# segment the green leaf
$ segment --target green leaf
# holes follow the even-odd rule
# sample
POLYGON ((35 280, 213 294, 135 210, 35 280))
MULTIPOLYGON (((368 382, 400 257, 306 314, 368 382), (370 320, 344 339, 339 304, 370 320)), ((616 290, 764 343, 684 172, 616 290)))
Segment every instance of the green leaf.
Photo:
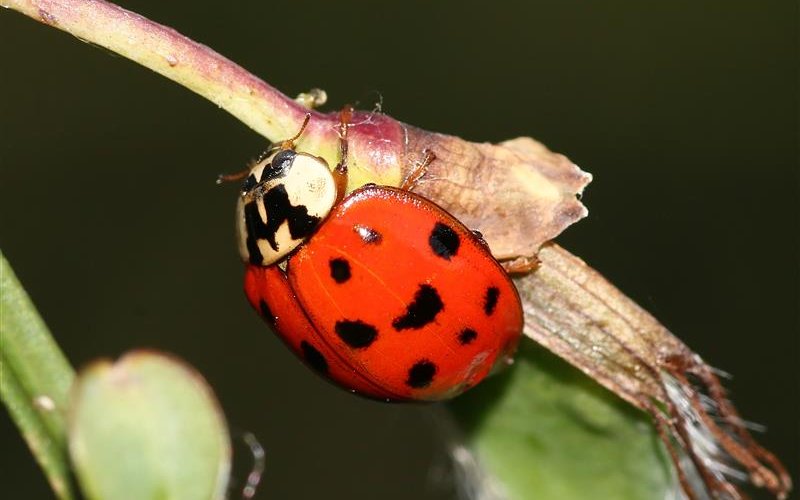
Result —
POLYGON ((620 399, 565 362, 528 339, 523 339, 515 365, 508 371, 492 378, 448 405, 465 432, 469 444, 488 473, 497 481, 510 499, 516 500, 557 498, 561 500, 595 498, 612 498, 622 500, 664 498, 675 488, 668 459, 647 416, 620 399))
POLYGON ((63 499, 73 498, 71 490, 65 444, 65 415, 69 389, 74 377, 74 372, 52 337, 47 327, 2 253, 0 253, 0 395, 12 418, 22 433, 33 454, 45 473, 56 495, 63 499))
POLYGON ((199 499, 224 498, 230 471, 231 447, 224 418, 210 389, 200 375, 188 366, 164 355, 143 351, 129 353, 114 364, 107 361, 96 362, 81 373, 76 383, 69 422, 69 449, 82 490, 88 499, 199 499))

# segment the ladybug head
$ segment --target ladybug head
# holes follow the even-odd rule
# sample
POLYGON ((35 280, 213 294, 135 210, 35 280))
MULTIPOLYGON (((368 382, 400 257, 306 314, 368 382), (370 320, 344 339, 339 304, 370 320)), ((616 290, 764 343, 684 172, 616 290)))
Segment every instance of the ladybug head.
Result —
POLYGON ((282 147, 256 163, 243 183, 237 207, 237 236, 240 255, 246 263, 267 266, 280 261, 310 236, 335 205, 337 194, 336 184, 326 161, 319 157, 282 147))

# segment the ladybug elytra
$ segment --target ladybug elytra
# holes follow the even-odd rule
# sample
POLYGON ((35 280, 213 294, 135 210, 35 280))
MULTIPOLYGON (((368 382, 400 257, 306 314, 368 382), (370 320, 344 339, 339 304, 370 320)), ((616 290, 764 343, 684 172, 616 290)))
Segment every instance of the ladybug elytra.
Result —
POLYGON ((291 350, 312 369, 349 391, 385 401, 441 400, 452 397, 479 383, 496 365, 511 361, 522 330, 523 314, 517 291, 502 266, 493 258, 485 242, 438 205, 405 189, 368 184, 343 196, 347 172, 347 132, 350 110, 341 112, 341 160, 332 173, 323 159, 294 150, 294 141, 303 131, 262 158, 251 168, 244 183, 236 212, 240 253, 246 264, 245 289, 249 302, 291 350))

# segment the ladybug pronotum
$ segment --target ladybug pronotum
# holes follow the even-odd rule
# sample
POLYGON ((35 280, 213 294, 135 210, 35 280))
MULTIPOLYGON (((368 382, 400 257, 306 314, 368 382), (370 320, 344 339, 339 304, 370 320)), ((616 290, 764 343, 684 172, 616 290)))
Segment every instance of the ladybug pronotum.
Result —
POLYGON ((342 160, 332 173, 324 159, 294 150, 294 137, 254 164, 244 182, 237 210, 238 247, 246 266, 245 291, 250 303, 293 352, 313 370, 351 392, 386 401, 416 401, 448 399, 479 383, 496 365, 510 362, 522 331, 523 313, 516 289, 501 265, 493 258, 484 241, 438 205, 407 190, 369 184, 343 196, 346 174, 347 131, 349 111, 342 111, 342 160))
POLYGON ((281 260, 305 240, 328 214, 336 201, 337 188, 330 170, 323 159, 289 149, 281 149, 258 163, 252 168, 243 185, 237 208, 237 230, 240 255, 245 261, 255 265, 268 266, 281 260))

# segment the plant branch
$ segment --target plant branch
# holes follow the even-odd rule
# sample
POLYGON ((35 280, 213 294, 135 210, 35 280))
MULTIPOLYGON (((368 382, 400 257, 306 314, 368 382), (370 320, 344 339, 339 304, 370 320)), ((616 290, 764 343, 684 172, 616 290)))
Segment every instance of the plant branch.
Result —
POLYGON ((211 49, 184 36, 174 30, 110 3, 100 0, 0 0, 0 5, 16 10, 34 19, 117 53, 164 76, 193 91, 224 109, 262 135, 273 140, 292 136, 298 129, 307 110, 241 67, 211 49))
MULTIPOLYGON (((779 461, 755 443, 727 398, 713 371, 682 342, 582 261, 556 246, 542 248, 540 270, 516 280, 525 307, 527 335, 565 359, 633 405, 651 414, 667 444, 679 443, 686 457, 673 456, 678 472, 691 463, 703 479, 703 489, 712 496, 736 493, 736 487, 714 472, 715 466, 727 466, 729 455, 757 486, 763 486, 781 499, 791 489, 791 481, 779 461), (710 415, 719 414, 720 426, 710 415), (709 439, 714 447, 701 446, 709 439)), ((368 182, 398 186, 413 172, 427 149, 437 156, 413 189, 446 209, 465 224, 482 232, 496 258, 531 262, 542 243, 554 239, 563 229, 586 215, 585 209, 575 198, 592 178, 566 159, 527 137, 496 144, 475 144, 450 136, 424 131, 401 123, 383 114, 356 112, 348 134, 349 188, 368 182)), ((307 110, 226 58, 166 27, 101 0, 0 0, 0 4, 122 55, 161 74, 212 101, 272 141, 294 136, 307 110)), ((309 153, 324 157, 332 166, 337 160, 337 115, 316 113, 297 146, 309 153)), ((64 431, 50 419, 43 420, 50 433, 64 431)), ((17 375, 27 391, 26 380, 27 373, 17 375)), ((682 480, 685 492, 691 495, 689 482, 682 480)))
MULTIPOLYGON (((565 228, 586 215, 586 210, 575 198, 592 178, 562 155, 556 154, 530 138, 518 138, 498 144, 472 143, 456 137, 426 131, 402 123, 382 113, 357 111, 353 114, 348 133, 348 190, 367 183, 400 186, 415 170, 430 150, 437 156, 413 190, 437 203, 470 227, 480 230, 496 257, 501 259, 532 258, 542 243, 555 237, 565 228), (515 230, 507 223, 510 219, 518 223, 515 230)), ((43 23, 70 33, 83 40, 113 51, 167 77, 206 98, 273 142, 295 135, 308 112, 314 116, 296 144, 299 150, 324 158, 332 167, 339 161, 339 113, 326 114, 310 111, 239 66, 204 45, 193 41, 174 30, 102 0, 0 0, 0 5, 14 9, 43 23)))
POLYGON ((20 429, 34 455, 44 470, 56 494, 61 498, 72 498, 66 449, 66 430, 65 415, 70 387, 74 378, 74 372, 50 334, 47 327, 14 274, 4 256, 0 252, 0 394, 12 418, 20 429))

